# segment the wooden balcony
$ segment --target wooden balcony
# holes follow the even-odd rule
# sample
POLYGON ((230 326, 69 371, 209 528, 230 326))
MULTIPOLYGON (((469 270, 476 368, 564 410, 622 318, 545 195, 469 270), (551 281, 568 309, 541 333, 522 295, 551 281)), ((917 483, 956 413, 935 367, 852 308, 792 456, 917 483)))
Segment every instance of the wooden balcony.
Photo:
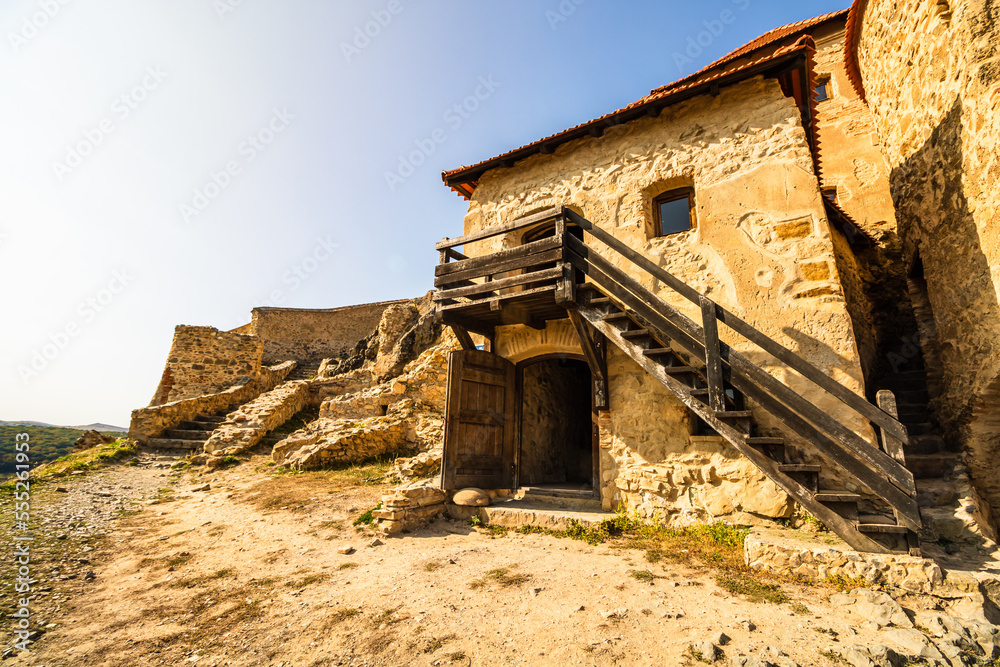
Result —
POLYGON ((496 326, 521 323, 540 330, 548 320, 567 318, 566 305, 574 302, 576 273, 568 260, 567 239, 571 234, 567 229, 567 219, 561 207, 504 225, 456 238, 443 240, 436 245, 441 258, 435 272, 435 301, 443 322, 492 338, 496 326), (507 234, 518 232, 538 239, 491 254, 470 258, 456 251, 457 247, 507 234))

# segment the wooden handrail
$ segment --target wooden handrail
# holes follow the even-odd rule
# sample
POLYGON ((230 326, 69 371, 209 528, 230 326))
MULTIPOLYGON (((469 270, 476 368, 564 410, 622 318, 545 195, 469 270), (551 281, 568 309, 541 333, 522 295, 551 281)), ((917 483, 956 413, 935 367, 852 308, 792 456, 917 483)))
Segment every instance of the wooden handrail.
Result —
POLYGON ((454 238, 444 239, 436 244, 436 250, 443 250, 450 249, 470 243, 486 239, 560 218, 564 212, 564 207, 556 206, 533 215, 522 218, 506 224, 488 228, 480 231, 454 238))
MULTIPOLYGON (((735 332, 741 335, 835 397, 839 400, 901 441, 908 442, 908 435, 905 426, 882 410, 827 375, 821 370, 770 338, 731 312, 717 305, 718 319, 735 332)), ((599 240, 696 305, 701 306, 701 294, 639 253, 630 248, 612 235, 567 208, 564 213, 576 224, 599 240)))

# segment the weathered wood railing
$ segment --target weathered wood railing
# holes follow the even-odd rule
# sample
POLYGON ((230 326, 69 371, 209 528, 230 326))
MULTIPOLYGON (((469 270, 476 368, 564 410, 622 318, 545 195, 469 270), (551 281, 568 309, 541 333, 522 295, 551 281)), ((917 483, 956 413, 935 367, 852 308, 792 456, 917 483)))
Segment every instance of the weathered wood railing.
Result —
POLYGON ((888 396, 879 402, 890 410, 881 409, 703 295, 609 233, 569 209, 557 207, 518 221, 438 243, 436 248, 442 253, 435 284, 440 290, 435 297, 443 311, 503 298, 502 291, 525 286, 555 293, 557 302, 567 303, 575 299, 575 268, 638 316, 663 339, 673 340, 694 358, 705 364, 711 409, 725 411, 726 387, 731 387, 759 405, 816 447, 820 453, 842 467, 892 506, 898 523, 914 531, 921 528, 913 475, 904 465, 902 444, 908 442, 907 430, 893 415, 888 396), (719 338, 719 322, 735 334, 749 341, 880 429, 884 451, 875 446, 719 338), (702 324, 696 323, 642 285, 589 244, 566 232, 568 223, 574 225, 643 272, 697 306, 702 314, 702 324), (552 225, 555 236, 471 260, 453 250, 458 246, 541 225, 552 225), (494 280, 499 273, 517 272, 521 274, 494 280))
POLYGON ((505 294, 522 296, 533 293, 556 292, 558 301, 570 297, 574 284, 565 259, 565 244, 564 239, 566 219, 560 210, 551 209, 509 224, 452 239, 445 239, 437 244, 441 260, 435 271, 435 300, 443 311, 496 301, 505 294), (545 225, 553 226, 553 236, 471 259, 458 252, 453 248, 502 235, 545 225))

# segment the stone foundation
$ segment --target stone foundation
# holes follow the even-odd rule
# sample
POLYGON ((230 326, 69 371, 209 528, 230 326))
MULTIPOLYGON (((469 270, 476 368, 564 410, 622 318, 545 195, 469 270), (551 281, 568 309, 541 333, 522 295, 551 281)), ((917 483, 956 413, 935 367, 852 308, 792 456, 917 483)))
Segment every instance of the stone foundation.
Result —
POLYGON ((439 488, 439 480, 433 479, 402 485, 382 497, 382 508, 373 513, 376 519, 376 530, 383 535, 392 535, 422 527, 445 512, 446 493, 439 488))

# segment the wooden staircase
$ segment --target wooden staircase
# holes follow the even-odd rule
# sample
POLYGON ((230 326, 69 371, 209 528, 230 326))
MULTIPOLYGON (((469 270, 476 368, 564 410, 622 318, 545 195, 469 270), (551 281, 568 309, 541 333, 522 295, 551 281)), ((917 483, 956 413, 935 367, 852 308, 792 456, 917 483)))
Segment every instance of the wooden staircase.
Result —
POLYGON ((864 514, 858 505, 863 503, 862 496, 844 489, 820 489, 819 482, 822 465, 797 462, 798 453, 787 451, 785 437, 759 437, 756 432, 757 424, 752 411, 743 409, 742 395, 732 390, 723 392, 723 409, 712 408, 706 366, 692 365, 670 346, 670 341, 645 326, 639 317, 625 310, 608 297, 584 287, 576 310, 585 321, 670 390, 712 428, 726 439, 801 505, 854 547, 864 551, 907 551, 917 546, 911 530, 881 513, 864 514))
POLYGON ((441 262, 436 271, 438 310, 467 350, 474 349, 468 330, 490 337, 495 326, 517 322, 542 329, 546 320, 569 317, 575 327, 595 380, 595 405, 605 407, 608 393, 603 345, 610 341, 674 394, 705 423, 751 461, 778 486, 854 548, 863 551, 920 553, 917 532, 922 528, 913 474, 906 467, 905 450, 911 445, 906 427, 898 420, 894 394, 880 391, 878 405, 874 405, 674 276, 603 229, 562 206, 513 223, 440 242, 441 262), (725 325, 728 340, 741 340, 741 347, 755 346, 812 384, 817 391, 837 400, 855 416, 850 423, 869 422, 881 439, 877 445, 826 412, 720 338, 720 325, 725 325), (454 250, 458 246, 545 223, 552 225, 552 236, 486 256, 470 258, 454 250), (664 287, 701 310, 701 323, 690 319, 657 295, 664 287), (848 478, 857 490, 819 487, 826 466, 836 467, 839 479, 848 478), (776 419, 786 437, 759 433, 755 416, 764 410, 776 419), (790 446, 790 435, 805 446, 790 446))

